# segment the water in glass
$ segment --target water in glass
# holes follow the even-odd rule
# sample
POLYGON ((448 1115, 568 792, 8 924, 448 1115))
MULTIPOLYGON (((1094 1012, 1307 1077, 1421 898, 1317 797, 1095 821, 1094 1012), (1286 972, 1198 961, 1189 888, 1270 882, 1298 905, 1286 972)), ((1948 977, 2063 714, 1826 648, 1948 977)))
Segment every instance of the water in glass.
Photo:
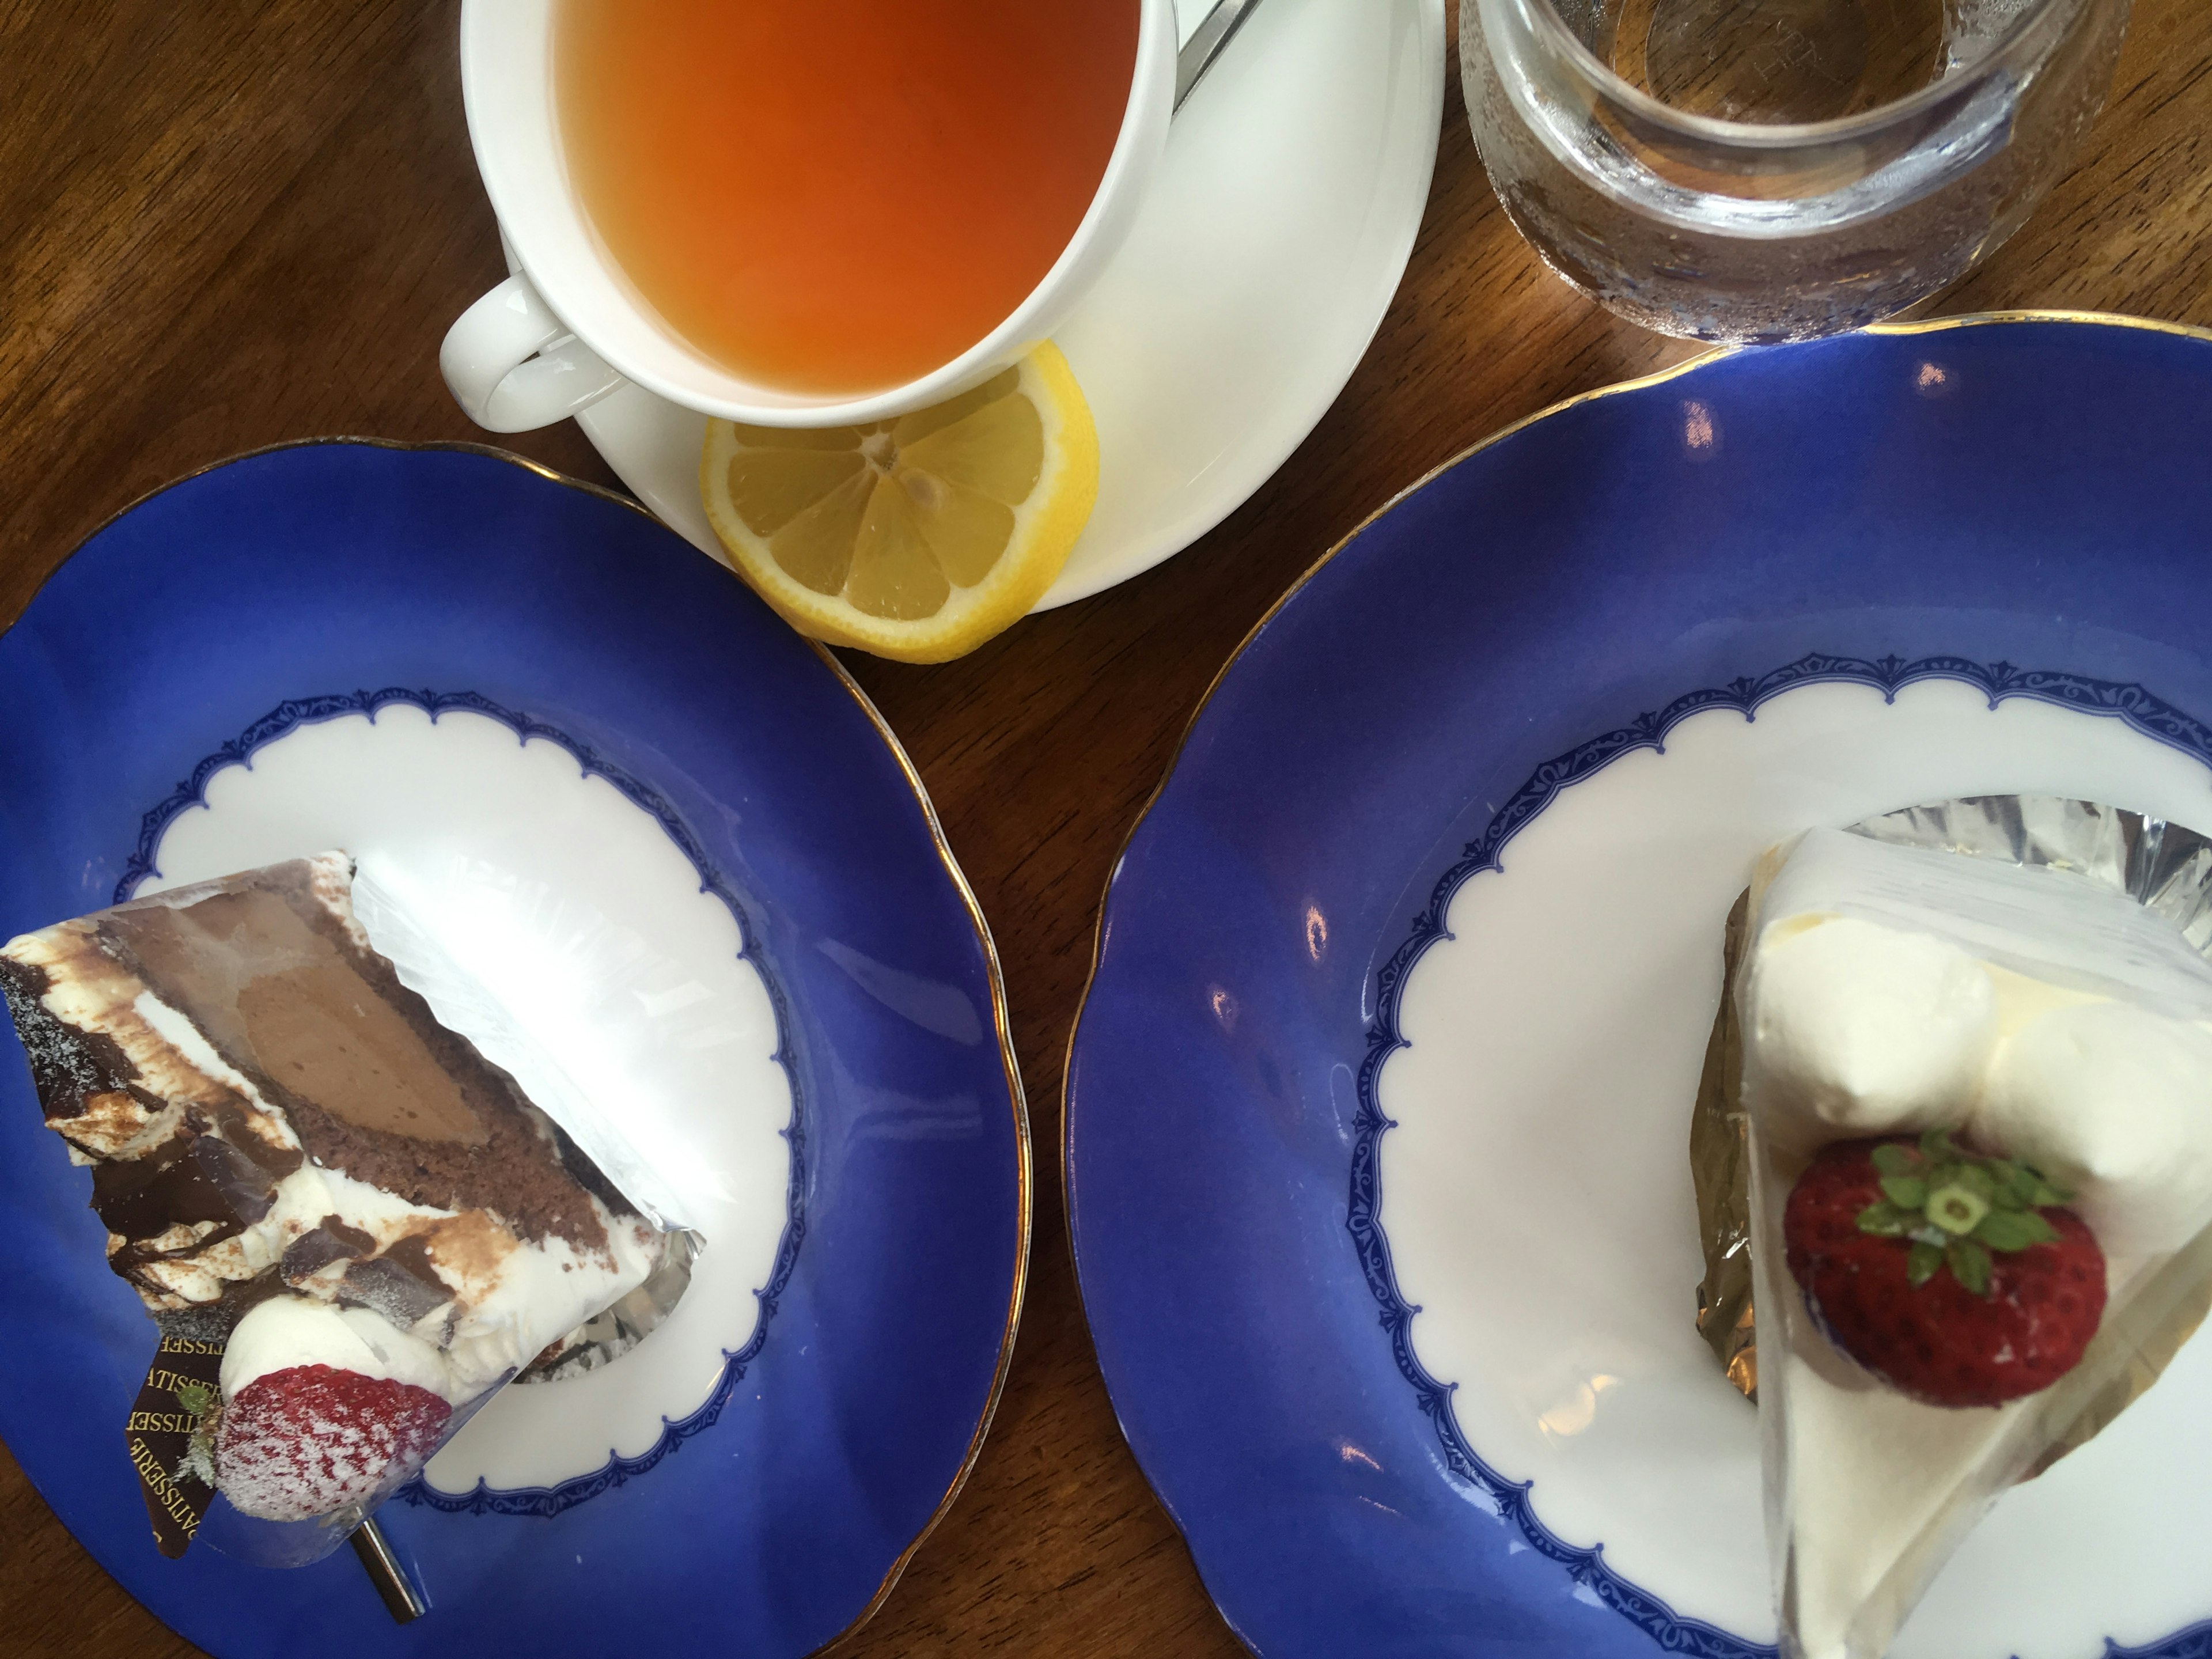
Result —
POLYGON ((1507 212, 1556 270, 1620 313, 1666 332, 1746 342, 1832 333, 1890 316, 1954 281, 2010 234, 2062 170, 2102 100, 2124 27, 2128 0, 1465 0, 1461 23, 1464 87, 1477 144, 1507 212))

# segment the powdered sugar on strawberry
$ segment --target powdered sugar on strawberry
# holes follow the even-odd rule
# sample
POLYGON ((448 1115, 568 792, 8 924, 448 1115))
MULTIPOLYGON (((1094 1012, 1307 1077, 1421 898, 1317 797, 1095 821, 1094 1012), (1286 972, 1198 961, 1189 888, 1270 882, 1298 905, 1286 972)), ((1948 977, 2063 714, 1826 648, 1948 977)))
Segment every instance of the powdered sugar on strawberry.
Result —
POLYGON ((222 1489, 233 1505, 246 1515, 273 1521, 301 1521, 329 1513, 398 1484, 422 1465, 436 1446, 453 1410, 442 1397, 418 1386, 317 1364, 266 1373, 239 1390, 226 1406, 216 1449, 222 1489))

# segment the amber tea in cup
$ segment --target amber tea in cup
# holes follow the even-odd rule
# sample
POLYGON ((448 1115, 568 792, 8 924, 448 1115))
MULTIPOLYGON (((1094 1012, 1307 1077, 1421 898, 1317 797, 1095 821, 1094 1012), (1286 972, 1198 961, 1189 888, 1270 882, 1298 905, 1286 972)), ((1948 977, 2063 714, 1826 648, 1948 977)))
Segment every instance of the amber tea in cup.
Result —
POLYGON ((961 356, 1013 313, 1055 264, 1098 192, 1131 97, 1141 8, 1132 0, 561 0, 552 42, 559 124, 568 179, 607 254, 668 331, 731 374, 796 394, 852 395, 908 382, 961 356))

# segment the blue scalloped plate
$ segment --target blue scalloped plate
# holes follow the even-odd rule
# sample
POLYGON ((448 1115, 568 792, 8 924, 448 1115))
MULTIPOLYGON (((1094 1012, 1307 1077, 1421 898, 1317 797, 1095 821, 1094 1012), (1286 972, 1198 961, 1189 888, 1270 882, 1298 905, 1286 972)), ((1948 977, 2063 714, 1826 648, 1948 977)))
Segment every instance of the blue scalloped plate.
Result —
POLYGON ((971 1467, 1002 1381, 1023 1288, 1032 1193, 1026 1124, 990 939, 910 766, 857 687, 741 587, 631 504, 489 452, 333 441, 263 452, 200 473, 131 507, 75 553, 0 640, 0 938, 104 906, 142 884, 199 873, 193 861, 291 855, 355 830, 401 852, 503 849, 595 916, 657 905, 705 956, 684 968, 674 933, 647 941, 709 990, 728 980, 735 1013, 711 1031, 668 1013, 670 1042, 734 1042, 728 1122, 701 1121, 708 1187, 732 1203, 674 1321, 599 1373, 501 1395, 379 1519, 431 1601, 427 1617, 395 1626, 349 1553, 291 1572, 253 1568, 200 1547, 176 1563, 156 1555, 121 1431, 155 1344, 135 1296, 106 1269, 86 1181, 44 1129, 22 1066, 0 1065, 0 1202, 12 1243, 0 1298, 0 1433, 67 1527, 154 1613, 214 1655, 460 1655, 496 1650, 706 1650, 796 1659, 871 1613, 971 1467))
MULTIPOLYGON (((1716 358, 1553 410, 1452 463, 1364 526, 1297 586, 1223 672, 1114 873, 1068 1073, 1065 1165, 1084 1302, 1123 1429, 1227 1620, 1257 1653, 1288 1656, 1772 1654, 1753 1417, 1691 1329, 1698 1258, 1683 1135, 1719 981, 1719 925, 1759 849, 1788 830, 1958 794, 2062 793, 2212 821, 2212 337, 2106 319, 2012 316, 1907 327, 1716 358)), ((2200 1566, 2212 1534, 2212 1346, 2200 1340, 2105 1435, 1998 1503, 1899 1636, 1895 1659, 2180 1658, 2212 1650, 2212 1599, 2200 1566)))

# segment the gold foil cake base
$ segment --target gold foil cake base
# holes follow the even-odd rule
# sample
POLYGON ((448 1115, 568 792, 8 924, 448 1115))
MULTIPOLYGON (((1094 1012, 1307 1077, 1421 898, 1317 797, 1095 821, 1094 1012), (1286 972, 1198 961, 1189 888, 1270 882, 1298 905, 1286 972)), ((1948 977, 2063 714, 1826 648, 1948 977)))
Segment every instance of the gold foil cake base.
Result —
POLYGON ((1696 1327, 1732 1383, 1748 1398, 1757 1399, 1757 1357, 1746 1123, 1740 1107, 1742 1053, 1735 1012, 1735 983, 1747 915, 1748 892, 1738 897, 1728 917, 1724 939, 1724 978, 1720 1004, 1709 1042, 1692 1116, 1688 1147, 1705 1273, 1697 1289, 1696 1327))

